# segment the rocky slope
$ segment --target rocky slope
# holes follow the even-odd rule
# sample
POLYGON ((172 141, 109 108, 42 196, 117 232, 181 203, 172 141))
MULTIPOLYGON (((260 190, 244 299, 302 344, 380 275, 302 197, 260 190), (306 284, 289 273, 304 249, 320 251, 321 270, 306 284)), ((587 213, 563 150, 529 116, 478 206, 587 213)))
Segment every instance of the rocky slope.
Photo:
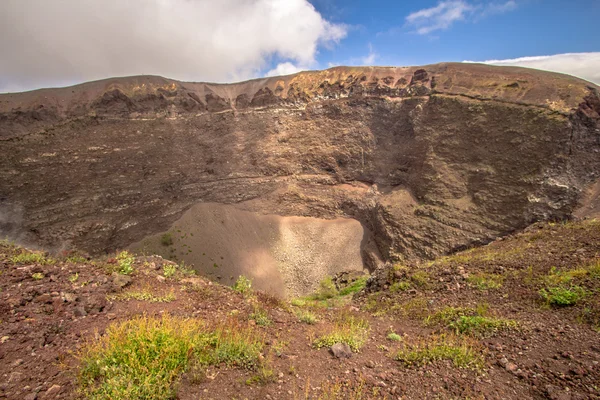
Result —
POLYGON ((125 247, 150 235, 166 231, 193 205, 208 202, 234 205, 239 209, 258 213, 331 219, 341 217, 357 219, 364 227, 363 260, 368 268, 385 259, 427 259, 476 243, 486 242, 539 220, 566 218, 581 208, 583 216, 597 213, 597 185, 600 169, 600 97, 597 86, 573 77, 527 69, 446 63, 421 67, 397 68, 388 67, 338 68, 231 84, 187 83, 151 76, 108 79, 66 88, 0 95, 0 234, 49 248, 78 248, 94 253, 125 247))
POLYGON ((377 271, 361 293, 361 285, 324 286, 312 297, 286 302, 239 284, 234 290, 193 275, 189 270, 155 256, 132 258, 126 255, 88 259, 66 253, 54 258, 0 241, 0 399, 20 400, 67 399, 315 399, 548 399, 557 400, 600 399, 600 220, 588 220, 570 223, 535 224, 526 231, 491 244, 417 265, 390 265, 377 271), (219 341, 184 345, 180 364, 172 361, 173 343, 182 331, 201 337, 215 329, 221 333, 219 341), (107 359, 99 352, 105 345, 114 350, 107 359), (222 358, 209 358, 216 346, 222 358), (168 329, 172 321, 179 321, 179 330, 168 329), (155 321, 155 329, 147 329, 144 321, 155 321), (147 373, 160 368, 160 373, 147 373))

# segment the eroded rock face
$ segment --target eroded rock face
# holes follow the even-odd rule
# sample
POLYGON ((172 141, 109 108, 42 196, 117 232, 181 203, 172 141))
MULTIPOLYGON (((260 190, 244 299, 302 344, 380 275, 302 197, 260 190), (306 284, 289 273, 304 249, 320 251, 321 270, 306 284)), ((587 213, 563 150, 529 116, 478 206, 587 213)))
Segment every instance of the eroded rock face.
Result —
POLYGON ((600 175, 600 99, 597 86, 572 77, 527 69, 464 64, 440 64, 407 68, 338 68, 226 85, 179 82, 157 77, 132 77, 93 82, 68 88, 0 95, 0 233, 46 247, 77 247, 93 253, 120 248, 167 229, 193 205, 208 202, 235 205, 237 209, 263 214, 331 219, 339 217, 356 218, 373 237, 372 245, 363 244, 363 258, 369 267, 384 259, 429 258, 476 243, 482 243, 536 221, 570 217, 600 175))

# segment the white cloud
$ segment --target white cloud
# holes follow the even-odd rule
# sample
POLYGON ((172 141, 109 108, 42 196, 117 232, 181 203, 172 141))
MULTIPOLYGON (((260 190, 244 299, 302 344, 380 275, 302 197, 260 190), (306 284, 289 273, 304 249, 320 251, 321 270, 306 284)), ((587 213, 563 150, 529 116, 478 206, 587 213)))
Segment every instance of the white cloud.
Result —
POLYGON ((345 37, 347 32, 346 26, 332 23, 324 19, 307 0, 63 0, 59 1, 37 0, 1 0, 0 5, 0 78, 0 93, 8 88, 21 90, 44 86, 71 83, 114 76, 145 74, 155 74, 181 80, 229 81, 259 76, 273 57, 280 59, 289 72, 289 64, 304 67, 314 65, 319 46, 330 47, 345 37))
POLYGON ((377 58, 378 58, 378 54, 374 52, 373 47, 371 43, 368 44, 369 51, 368 55, 365 56, 361 58, 362 64, 365 65, 369 66, 374 65, 377 58))
MULTIPOLYGON (((592 52, 588 53, 569 53, 546 56, 523 57, 512 59, 479 61, 488 64, 510 66, 517 66, 533 68, 550 71, 568 74, 582 78, 600 85, 600 52, 592 52)), ((467 62, 476 62, 474 61, 464 61, 467 62)))
POLYGON ((275 68, 271 70, 266 73, 266 76, 274 76, 287 75, 294 74, 294 73, 302 71, 302 69, 290 62, 285 62, 283 63, 279 63, 275 68))
POLYGON ((511 0, 501 3, 489 3, 484 5, 478 4, 472 4, 463 0, 447 0, 445 1, 440 1, 437 6, 417 11, 410 14, 406 17, 406 24, 414 28, 416 33, 423 35, 428 34, 434 31, 447 29, 454 23, 458 21, 465 21, 471 19, 480 19, 490 15, 503 13, 517 9, 517 1, 511 0))

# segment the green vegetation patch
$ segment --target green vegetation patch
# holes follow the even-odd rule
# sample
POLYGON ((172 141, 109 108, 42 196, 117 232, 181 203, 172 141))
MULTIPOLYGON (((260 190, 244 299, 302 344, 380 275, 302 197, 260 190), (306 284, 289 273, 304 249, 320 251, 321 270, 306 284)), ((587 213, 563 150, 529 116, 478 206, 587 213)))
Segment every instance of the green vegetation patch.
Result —
POLYGON ((185 372, 192 361, 196 365, 207 365, 223 363, 229 366, 239 366, 247 368, 253 368, 258 365, 259 356, 263 346, 263 338, 249 326, 245 326, 234 320, 229 320, 210 330, 200 320, 166 316, 161 318, 142 316, 123 322, 110 325, 104 335, 84 346, 79 355, 81 365, 79 373, 80 392, 86 399, 146 399, 151 400, 174 399, 176 395, 173 385, 181 373, 185 372))
POLYGON ((163 276, 167 278, 169 278, 175 275, 177 271, 177 269, 176 265, 170 264, 165 264, 163 267, 163 276))
POLYGON ((356 293, 362 290, 365 286, 368 279, 368 277, 360 277, 354 281, 349 285, 339 290, 339 296, 344 296, 356 293))
POLYGON ((23 249, 21 252, 14 255, 10 258, 10 261, 15 264, 43 264, 41 265, 51 264, 57 262, 54 259, 46 257, 44 253, 40 252, 31 252, 23 249))
POLYGON ((125 275, 129 275, 134 272, 133 265, 135 259, 133 255, 127 251, 121 251, 116 257, 118 268, 118 273, 125 275))
POLYGON ((408 366, 420 366, 442 360, 450 360, 456 367, 480 370, 484 365, 484 359, 479 349, 476 349, 469 341, 449 336, 439 336, 430 338, 417 343, 404 345, 396 354, 395 359, 408 366))
POLYGON ((252 291, 252 281, 244 276, 240 275, 234 284, 233 287, 234 290, 244 295, 249 295, 252 291))
POLYGON ((487 306, 481 305, 476 308, 446 307, 427 317, 425 320, 425 325, 442 325, 452 330, 457 334, 464 334, 479 337, 484 337, 493 336, 502 331, 517 329, 519 324, 516 321, 488 316, 487 306))
POLYGON ((257 306, 255 306, 254 311, 249 317, 255 321, 257 325, 262 326, 268 326, 272 324, 272 322, 268 314, 264 308, 257 306))
POLYGON ((165 316, 161 319, 143 316, 129 321, 111 325, 99 340, 89 343, 82 351, 80 357, 82 366, 79 375, 80 388, 83 395, 89 399, 170 399, 176 396, 171 384, 186 368, 193 350, 203 348, 206 344, 206 338, 202 331, 202 325, 198 321, 165 316))
POLYGON ((316 324, 318 320, 317 316, 313 312, 306 310, 298 310, 294 312, 297 317, 298 317, 299 321, 310 325, 316 324))
POLYGON ((171 233, 166 233, 161 236, 160 241, 161 245, 165 246, 169 246, 173 244, 173 239, 171 233))
POLYGON ((347 313, 342 313, 336 320, 333 325, 327 328, 325 332, 313 341, 313 346, 317 348, 330 347, 337 343, 346 343, 354 352, 358 352, 362 346, 366 343, 370 327, 368 321, 357 316, 347 313))
POLYGON ((497 289, 501 287, 504 281, 504 276, 497 274, 479 272, 471 275, 467 278, 467 282, 472 285, 478 289, 483 291, 497 289))
POLYGON ((572 306, 578 303, 586 297, 588 293, 585 289, 580 286, 572 285, 574 286, 556 286, 544 288, 538 292, 548 305, 563 307, 566 306, 572 306))
POLYGON ((175 301, 176 299, 175 293, 171 292, 163 296, 156 295, 152 293, 149 289, 143 289, 141 290, 130 290, 114 295, 108 296, 108 300, 123 301, 128 301, 132 300, 145 301, 153 303, 163 303, 175 301))

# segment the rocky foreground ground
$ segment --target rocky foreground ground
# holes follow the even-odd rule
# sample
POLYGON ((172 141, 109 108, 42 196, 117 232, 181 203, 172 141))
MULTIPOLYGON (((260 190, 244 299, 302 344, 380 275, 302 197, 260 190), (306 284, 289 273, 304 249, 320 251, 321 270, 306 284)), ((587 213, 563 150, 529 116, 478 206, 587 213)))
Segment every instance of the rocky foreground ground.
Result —
POLYGON ((536 398, 563 399, 600 399, 600 220, 587 221, 535 225, 514 236, 428 263, 409 265, 389 265, 376 271, 369 279, 349 276, 323 280, 319 291, 312 296, 284 301, 251 289, 251 283, 240 277, 233 288, 216 284, 160 257, 134 257, 125 252, 94 260, 70 253, 52 256, 4 242, 0 245, 0 399, 132 398, 227 399, 467 399, 513 399, 536 398))

